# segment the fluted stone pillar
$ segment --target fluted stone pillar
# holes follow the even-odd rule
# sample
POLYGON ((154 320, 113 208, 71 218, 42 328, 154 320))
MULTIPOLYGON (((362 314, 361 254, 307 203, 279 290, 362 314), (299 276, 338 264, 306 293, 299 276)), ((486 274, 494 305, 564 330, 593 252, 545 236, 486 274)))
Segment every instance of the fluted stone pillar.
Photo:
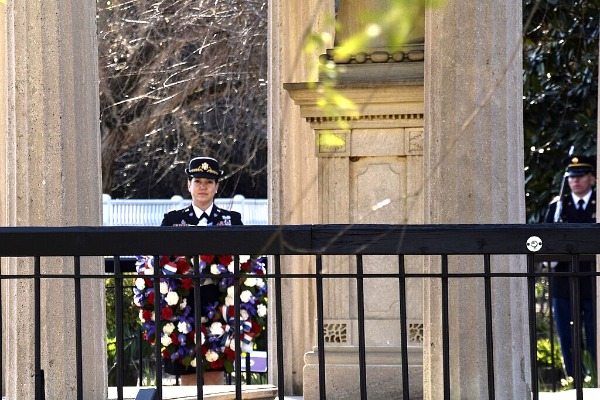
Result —
MULTIPOLYGON (((269 174, 270 224, 309 224, 318 222, 317 161, 314 152, 312 131, 300 116, 300 112, 283 88, 283 82, 297 82, 312 81, 316 79, 318 53, 307 55, 303 49, 305 35, 309 32, 322 32, 326 30, 327 16, 333 15, 333 2, 317 0, 297 1, 274 0, 269 3, 269 80, 268 129, 269 146, 268 168, 269 174)), ((314 327, 316 302, 314 284, 308 281, 291 279, 283 283, 283 306, 284 323, 282 327, 285 340, 283 349, 276 349, 275 336, 269 338, 270 355, 279 350, 284 353, 284 394, 302 394, 302 373, 304 365, 304 354, 311 350, 316 341, 314 327)), ((282 262, 282 273, 314 273, 315 257, 283 257, 282 262)), ((270 381, 277 382, 275 358, 271 357, 270 381)), ((274 318, 275 297, 268 299, 271 306, 270 318, 274 318)), ((269 326, 275 326, 273 321, 269 326)))
MULTIPOLYGON (((5 85, 0 86, 7 103, 7 127, 0 130, 0 147, 6 167, 0 189, 3 194, 0 215, 7 226, 69 226, 101 224, 101 189, 99 117, 95 0, 8 0, 6 19, 2 35, 6 45, 5 85)), ((76 395, 74 285, 72 280, 43 280, 41 287, 42 323, 41 364, 45 374, 45 399, 75 399, 76 395)), ((4 354, 7 399, 34 399, 34 295, 32 279, 24 279, 3 284, 4 326, 3 337, 8 350, 4 354)), ((106 384, 106 368, 104 282, 100 280, 82 280, 83 339, 83 397, 87 399, 105 399, 107 395, 106 384)), ((42 273, 73 273, 73 258, 43 258, 41 265, 42 273)), ((3 272, 13 274, 33 274, 33 259, 11 259, 3 261, 3 272)), ((83 258, 82 273, 103 273, 103 260, 83 258)))
MULTIPOLYGON (((6 76, 3 72, 5 71, 6 39, 5 31, 6 23, 6 9, 5 5, 0 3, 0 27, 2 27, 0 33, 0 88, 7 88, 6 80, 6 76)), ((6 226, 5 203, 6 205, 5 189, 6 167, 6 160, 4 156, 6 149, 4 141, 0 140, 0 226, 6 226)), ((6 130, 6 92, 0 89, 0 137, 3 136, 6 130)), ((2 373, 2 380, 0 384, 3 389, 5 385, 5 377, 2 373)), ((0 359, 0 369, 4 370, 4 361, 0 359)), ((2 349, 4 355, 7 350, 3 340, 2 349)), ((0 289, 4 290, 5 283, 0 281, 0 289)), ((1 311, 4 316, 5 309, 4 304, 1 311)), ((2 389, 0 396, 5 394, 2 389)), ((4 320, 1 320, 0 324, 4 324, 4 320)), ((1 258, 0 263, 2 262, 1 258)))
MULTIPOLYGON (((523 168, 521 2, 488 0, 447 1, 443 7, 429 10, 426 15, 425 64, 425 222, 434 224, 449 223, 525 223, 523 168)), ((450 392, 453 399, 477 399, 488 398, 483 287, 483 280, 463 279, 450 281, 450 392)), ((523 399, 529 397, 530 387, 526 306, 526 289, 524 280, 493 279, 492 288, 495 386, 497 399, 523 399)), ((426 288, 425 306, 424 373, 425 399, 436 400, 443 397, 443 363, 440 294, 439 280, 431 280, 426 288)), ((483 257, 449 257, 449 272, 483 272, 483 257)), ((518 257, 493 257, 492 262, 493 271, 526 272, 525 259, 518 257)), ((426 265, 426 270, 440 272, 440 263, 438 258, 426 265)))

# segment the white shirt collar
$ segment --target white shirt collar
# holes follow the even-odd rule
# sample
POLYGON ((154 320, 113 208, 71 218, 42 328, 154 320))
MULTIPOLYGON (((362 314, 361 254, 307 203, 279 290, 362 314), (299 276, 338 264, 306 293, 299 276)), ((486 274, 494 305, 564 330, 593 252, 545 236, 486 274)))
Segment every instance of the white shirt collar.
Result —
POLYGON ((196 216, 198 217, 199 219, 203 212, 205 212, 209 217, 211 214, 213 209, 214 203, 210 203, 212 204, 205 210, 202 210, 202 209, 198 207, 193 204, 192 205, 193 208, 196 216))
POLYGON ((587 194, 582 197, 580 197, 571 192, 572 198, 574 202, 574 203, 577 207, 577 205, 580 199, 583 199, 584 201, 583 207, 584 209, 587 208, 588 203, 591 197, 593 191, 591 189, 587 194))

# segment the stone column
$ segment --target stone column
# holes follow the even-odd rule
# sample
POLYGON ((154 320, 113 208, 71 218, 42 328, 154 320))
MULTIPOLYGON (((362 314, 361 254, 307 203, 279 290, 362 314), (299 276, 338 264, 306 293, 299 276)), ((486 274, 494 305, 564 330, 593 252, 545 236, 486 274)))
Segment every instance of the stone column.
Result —
MULTIPOLYGON (((0 26, 2 29, 0 32, 0 88, 6 88, 7 86, 5 70, 6 72, 6 28, 6 5, 0 2, 0 26)), ((0 226, 6 226, 5 206, 6 202, 5 190, 6 172, 6 160, 4 156, 6 149, 4 141, 0 140, 0 226)), ((0 89, 0 138, 4 136, 6 131, 6 120, 7 122, 6 111, 7 107, 6 100, 6 92, 0 89)), ((4 360, 0 360, 0 368, 3 372, 1 386, 4 390, 5 385, 4 364, 4 360)), ((0 284, 0 290, 5 291, 5 284, 3 280, 0 284)), ((6 346, 3 339, 2 354, 6 354, 6 346)), ((3 306, 0 312, 5 315, 6 309, 4 301, 3 306)), ((0 324, 3 324, 2 328, 6 329, 3 318, 0 324)), ((0 397, 5 394, 3 390, 0 390, 0 397)), ((4 262, 0 257, 0 264, 4 262)))
MULTIPOLYGON (((525 223, 523 166, 521 2, 463 0, 446 2, 444 7, 428 10, 426 16, 425 65, 425 223, 437 224, 446 223, 525 223)), ((482 280, 465 279, 450 281, 450 382, 451 399, 487 399, 486 349, 482 280)), ((496 399, 528 398, 530 387, 525 280, 495 280, 492 289, 496 399)), ((425 307, 424 372, 425 398, 433 400, 443 398, 442 342, 439 281, 431 280, 426 288, 425 307)), ((483 271, 483 257, 450 257, 450 272, 483 271)), ((526 272, 526 262, 522 257, 494 257, 492 261, 493 271, 526 272)), ((427 271, 440 272, 440 262, 438 257, 425 267, 427 271)))
MULTIPOLYGON (((310 0, 304 1, 276 1, 269 2, 269 82, 268 127, 269 147, 268 168, 269 174, 270 224, 309 224, 317 222, 317 160, 314 156, 314 146, 306 146, 306 139, 313 135, 309 126, 300 118, 300 112, 283 88, 283 82, 314 81, 316 77, 318 53, 306 54, 303 48, 306 35, 312 32, 325 32, 327 16, 334 15, 333 1, 310 0)), ((283 287, 284 347, 285 394, 302 394, 302 371, 304 364, 304 354, 310 350, 315 342, 314 330, 315 310, 314 285, 304 280, 288 280, 283 287)), ((286 273, 299 273, 314 272, 314 257, 282 258, 282 271, 286 273)), ((270 378, 272 382, 277 382, 275 374, 277 370, 274 357, 271 357, 270 378)), ((275 355, 275 337, 269 337, 270 354, 275 355)), ((270 317, 274 316, 274 298, 270 298, 270 317)), ((328 28, 333 39, 332 26, 328 28)))
MULTIPOLYGON (((1 158, 6 161, 6 179, 0 183, 0 189, 4 197, 0 212, 8 226, 58 226, 101 225, 101 189, 99 115, 95 0, 72 0, 24 1, 8 0, 5 30, 7 61, 2 73, 6 73, 6 84, 1 86, 8 103, 7 115, 8 127, 0 131, 0 146, 4 151, 1 158)), ((45 373, 45 393, 47 399, 72 399, 76 397, 74 285, 72 280, 43 280, 41 287, 42 367, 45 373)), ((23 279, 3 285, 3 303, 7 312, 3 315, 5 341, 8 348, 4 355, 8 399, 29 399, 34 397, 34 294, 32 281, 23 279)), ((107 397, 104 301, 104 282, 100 280, 83 280, 82 284, 83 334, 83 398, 102 399, 107 397)), ((42 273, 73 273, 73 258, 44 258, 41 265, 42 273)), ((33 274, 33 259, 10 259, 3 267, 3 273, 33 274)), ((103 273, 102 259, 82 259, 82 273, 103 273)))

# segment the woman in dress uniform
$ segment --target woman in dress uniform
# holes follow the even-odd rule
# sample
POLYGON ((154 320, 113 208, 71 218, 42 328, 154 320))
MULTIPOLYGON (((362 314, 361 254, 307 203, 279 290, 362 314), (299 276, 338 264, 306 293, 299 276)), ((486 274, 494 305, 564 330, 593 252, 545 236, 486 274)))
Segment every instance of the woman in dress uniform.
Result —
MULTIPOLYGON (((219 179, 223 173, 216 159, 208 157, 195 157, 190 162, 185 171, 188 178, 187 186, 192 198, 192 203, 186 208, 171 211, 165 214, 161 226, 205 226, 242 225, 241 214, 237 212, 221 209, 214 204, 214 199, 219 187, 219 179)), ((179 363, 171 360, 165 360, 165 371, 170 374, 180 376, 182 385, 196 385, 196 371, 194 367, 186 367, 179 363)), ((205 304, 213 304, 219 299, 220 291, 216 283, 206 283, 202 286, 201 295, 201 310, 205 304)), ((203 375, 205 385, 223 384, 224 376, 223 371, 206 371, 203 375)), ((193 309, 193 291, 188 302, 193 309)), ((201 365, 200 359, 197 365, 201 365)), ((203 310, 201 314, 205 315, 203 310)))

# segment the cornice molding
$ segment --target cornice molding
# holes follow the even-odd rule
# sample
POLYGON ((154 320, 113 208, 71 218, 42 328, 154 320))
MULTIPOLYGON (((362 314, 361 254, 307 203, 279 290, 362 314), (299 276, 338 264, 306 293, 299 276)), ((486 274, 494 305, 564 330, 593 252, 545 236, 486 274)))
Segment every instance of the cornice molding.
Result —
POLYGON ((358 64, 381 63, 399 63, 424 62, 424 44, 416 44, 414 45, 408 45, 401 48, 391 49, 393 48, 373 48, 362 51, 355 54, 344 55, 336 54, 336 49, 327 49, 325 54, 322 54, 318 59, 323 65, 331 61, 337 64, 358 64))
POLYGON ((317 124, 325 123, 330 122, 338 122, 342 121, 346 122, 357 121, 364 121, 387 120, 421 120, 424 118, 424 114, 420 113, 416 113, 414 114, 396 114, 374 115, 361 115, 357 117, 345 116, 341 116, 329 117, 325 116, 311 117, 306 117, 307 122, 317 124))

